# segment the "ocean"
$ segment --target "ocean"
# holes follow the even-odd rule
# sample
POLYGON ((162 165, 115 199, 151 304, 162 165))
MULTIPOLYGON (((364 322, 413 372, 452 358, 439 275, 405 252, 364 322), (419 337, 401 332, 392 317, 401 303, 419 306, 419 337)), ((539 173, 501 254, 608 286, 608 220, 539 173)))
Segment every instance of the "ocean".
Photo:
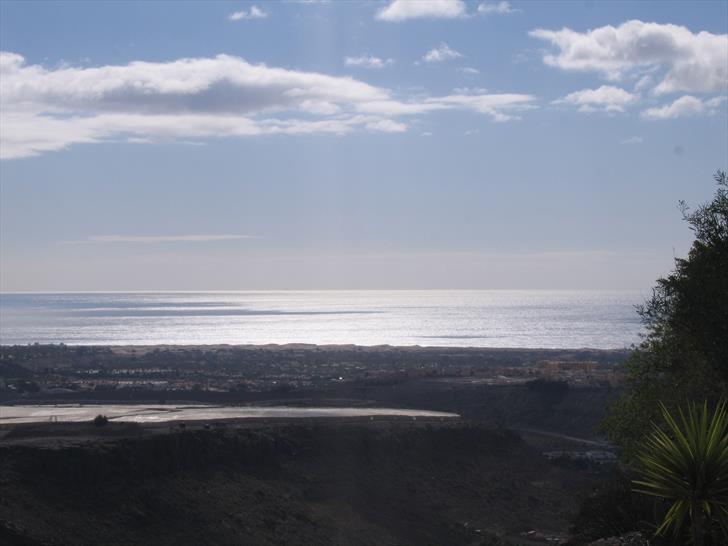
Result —
POLYGON ((625 348, 638 341, 641 325, 634 306, 643 301, 646 294, 632 291, 569 291, 523 290, 437 291, 250 291, 228 292, 40 293, 0 293, 0 344, 61 343, 74 345, 235 344, 277 344, 290 343, 422 346, 453 346, 535 348, 625 348))

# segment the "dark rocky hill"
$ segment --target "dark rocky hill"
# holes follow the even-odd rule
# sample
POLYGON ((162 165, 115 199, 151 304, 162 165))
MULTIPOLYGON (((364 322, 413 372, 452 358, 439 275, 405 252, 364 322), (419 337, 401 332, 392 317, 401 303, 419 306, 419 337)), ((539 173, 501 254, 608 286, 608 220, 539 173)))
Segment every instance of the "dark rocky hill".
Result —
POLYGON ((183 429, 166 425, 142 426, 117 423, 96 429, 90 424, 51 424, 6 428, 0 438, 0 543, 24 545, 240 545, 495 544, 493 537, 504 537, 516 544, 529 544, 525 536, 565 536, 569 520, 595 481, 587 472, 554 466, 512 432, 462 422, 449 423, 402 420, 320 420, 290 422, 265 421, 189 424, 183 429))

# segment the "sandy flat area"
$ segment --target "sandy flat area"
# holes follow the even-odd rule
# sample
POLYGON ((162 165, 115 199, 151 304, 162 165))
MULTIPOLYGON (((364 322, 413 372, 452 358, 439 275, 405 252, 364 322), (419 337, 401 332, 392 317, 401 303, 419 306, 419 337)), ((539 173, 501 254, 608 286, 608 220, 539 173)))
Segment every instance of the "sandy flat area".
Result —
POLYGON ((124 405, 110 404, 106 405, 34 405, 0 406, 0 424, 55 422, 78 422, 89 421, 100 414, 105 415, 111 421, 149 423, 188 420, 204 420, 254 418, 300 418, 323 417, 367 417, 384 416, 436 418, 456 418, 460 416, 453 413, 419 410, 380 408, 343 408, 253 407, 166 405, 124 405))

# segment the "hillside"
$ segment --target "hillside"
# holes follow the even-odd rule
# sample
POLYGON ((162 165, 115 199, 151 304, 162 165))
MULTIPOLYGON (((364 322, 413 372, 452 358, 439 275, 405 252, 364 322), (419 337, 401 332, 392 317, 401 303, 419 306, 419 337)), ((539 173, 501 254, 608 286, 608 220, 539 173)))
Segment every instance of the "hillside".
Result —
POLYGON ((524 543, 523 534, 534 530, 545 535, 565 536, 570 518, 595 481, 587 472, 555 467, 514 433, 463 422, 453 424, 405 420, 318 419, 298 423, 265 421, 189 424, 184 428, 114 424, 98 429, 89 424, 47 424, 4 429, 0 452, 2 495, 0 503, 0 542, 24 545, 75 545, 326 544, 482 544, 497 534, 524 543))

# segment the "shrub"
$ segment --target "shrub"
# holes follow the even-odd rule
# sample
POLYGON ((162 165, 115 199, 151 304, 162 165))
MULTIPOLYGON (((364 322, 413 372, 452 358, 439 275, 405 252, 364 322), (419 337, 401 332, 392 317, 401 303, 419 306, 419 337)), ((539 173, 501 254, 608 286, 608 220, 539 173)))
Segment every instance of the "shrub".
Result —
POLYGON ((635 491, 666 500, 671 504, 656 534, 661 536, 671 529, 677 540, 689 531, 693 544, 700 546, 707 542, 728 544, 728 416, 725 403, 721 403, 711 412, 706 401, 701 407, 690 403, 685 411, 680 408, 677 420, 663 404, 661 408, 666 431, 653 423, 653 433, 645 439, 637 456, 640 463, 641 480, 634 480, 635 491))
POLYGON ((93 419, 93 423, 95 427, 102 427, 108 424, 109 421, 107 417, 104 415, 99 414, 93 419))

